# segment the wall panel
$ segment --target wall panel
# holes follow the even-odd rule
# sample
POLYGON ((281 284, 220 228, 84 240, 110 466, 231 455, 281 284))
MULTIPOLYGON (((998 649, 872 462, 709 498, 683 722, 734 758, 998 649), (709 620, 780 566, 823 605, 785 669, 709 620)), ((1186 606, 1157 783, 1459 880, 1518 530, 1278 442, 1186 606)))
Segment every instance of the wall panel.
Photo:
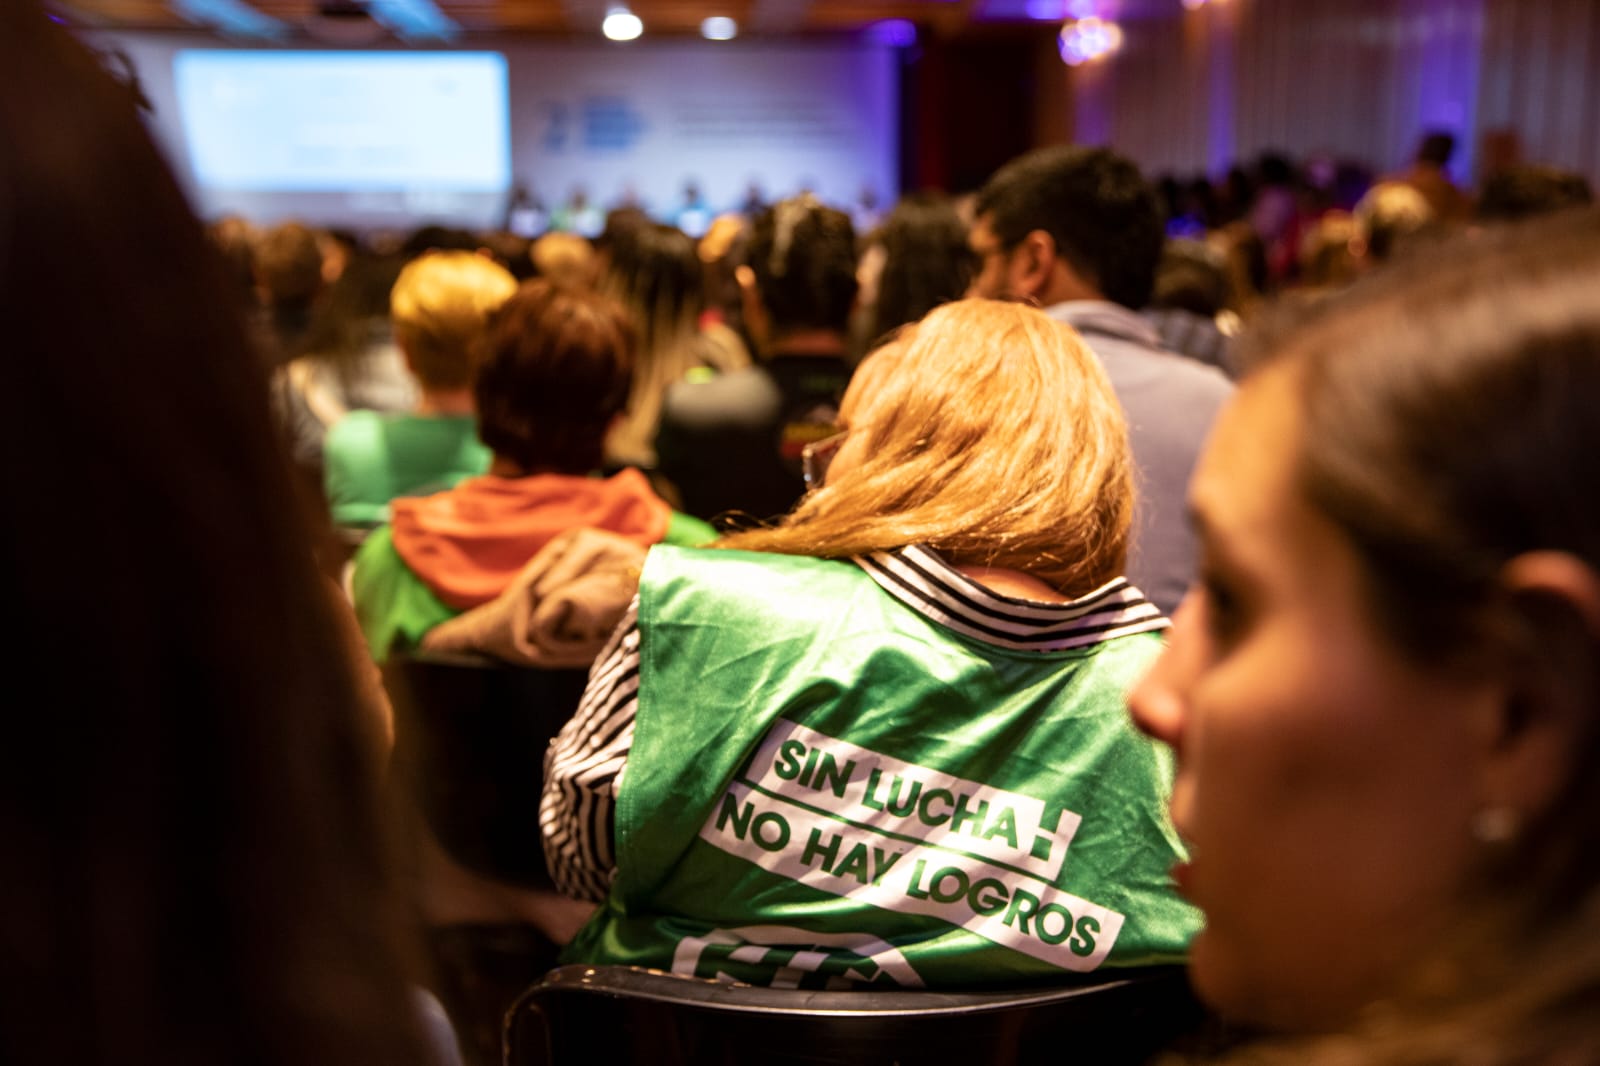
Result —
POLYGON ((1528 159, 1576 168, 1600 184, 1600 4, 1589 0, 1217 0, 1192 13, 1173 0, 1170 5, 1144 4, 1125 25, 1126 44, 1118 56, 1072 72, 1075 124, 1080 140, 1108 140, 1155 172, 1221 171, 1226 162, 1277 149, 1301 157, 1318 152, 1364 161, 1381 172, 1404 167, 1422 133, 1434 127, 1457 132, 1460 146, 1454 168, 1460 181, 1473 180, 1478 140, 1484 131, 1507 127, 1518 129, 1528 159))

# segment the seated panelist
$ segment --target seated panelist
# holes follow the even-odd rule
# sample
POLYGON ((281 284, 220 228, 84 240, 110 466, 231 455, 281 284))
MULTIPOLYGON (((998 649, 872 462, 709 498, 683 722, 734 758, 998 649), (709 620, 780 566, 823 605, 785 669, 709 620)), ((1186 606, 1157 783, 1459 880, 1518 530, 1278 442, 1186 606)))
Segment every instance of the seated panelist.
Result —
POLYGON ((1130 726, 1122 705, 1127 689, 1159 652, 1166 619, 1122 575, 1133 500, 1125 424, 1101 367, 1071 330, 1022 305, 969 299, 934 311, 912 334, 867 359, 844 397, 838 434, 807 449, 814 489, 781 525, 725 538, 726 551, 650 550, 636 602, 594 670, 578 714, 550 748, 541 820, 551 870, 564 891, 604 902, 566 951, 568 962, 622 963, 779 986, 945 987, 1058 981, 1104 968, 1181 961, 1199 916, 1173 894, 1168 873, 1182 852, 1163 812, 1171 762, 1130 726))

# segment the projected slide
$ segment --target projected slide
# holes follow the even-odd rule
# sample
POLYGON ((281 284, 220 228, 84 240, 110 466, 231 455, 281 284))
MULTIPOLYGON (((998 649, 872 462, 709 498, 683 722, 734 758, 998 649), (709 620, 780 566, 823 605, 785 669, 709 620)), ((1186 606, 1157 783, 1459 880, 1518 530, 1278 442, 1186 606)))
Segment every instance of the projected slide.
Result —
POLYGON ((509 183, 509 133, 505 60, 494 53, 389 54, 385 53, 192 51, 179 52, 174 65, 178 102, 196 176, 203 185, 242 190, 309 191, 435 189, 468 192, 501 192, 509 183))

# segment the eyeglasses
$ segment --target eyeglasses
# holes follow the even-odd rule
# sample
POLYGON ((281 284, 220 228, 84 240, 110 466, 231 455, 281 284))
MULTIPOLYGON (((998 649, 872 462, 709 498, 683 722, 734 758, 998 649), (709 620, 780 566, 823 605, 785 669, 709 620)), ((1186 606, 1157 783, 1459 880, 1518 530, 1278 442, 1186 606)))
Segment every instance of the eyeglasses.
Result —
POLYGON ((804 481, 808 489, 815 489, 824 484, 829 467, 848 436, 848 431, 842 431, 804 446, 801 455, 801 464, 804 481))

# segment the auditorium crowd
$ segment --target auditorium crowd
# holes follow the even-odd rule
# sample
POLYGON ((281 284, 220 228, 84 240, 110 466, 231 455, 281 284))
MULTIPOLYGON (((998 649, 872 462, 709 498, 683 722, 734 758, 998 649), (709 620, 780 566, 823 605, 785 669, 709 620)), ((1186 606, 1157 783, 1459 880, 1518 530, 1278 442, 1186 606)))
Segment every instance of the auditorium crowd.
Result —
POLYGON ((1453 137, 1434 130, 1393 174, 1268 154, 1216 181, 1147 175, 1113 148, 1056 145, 1024 153, 964 195, 912 192, 868 225, 808 194, 714 218, 697 239, 632 207, 611 211, 597 237, 447 228, 364 234, 292 220, 196 219, 115 81, 31 3, 0 9, 0 64, 35 88, 0 98, 0 296, 9 322, 7 570, 21 601, 12 688, 18 732, 0 763, 0 1058, 15 1062, 492 1062, 514 994, 557 964, 626 965, 781 988, 978 990, 1057 985, 1182 966, 1209 1018, 1164 1060, 1239 1063, 1600 1062, 1600 518, 1588 474, 1600 442, 1600 214, 1581 174, 1501 159, 1469 190, 1452 180, 1453 137), (503 755, 523 778, 521 808, 486 814, 527 827, 529 880, 453 855, 407 771, 406 671, 420 663, 568 678, 572 698, 552 736, 503 755))

